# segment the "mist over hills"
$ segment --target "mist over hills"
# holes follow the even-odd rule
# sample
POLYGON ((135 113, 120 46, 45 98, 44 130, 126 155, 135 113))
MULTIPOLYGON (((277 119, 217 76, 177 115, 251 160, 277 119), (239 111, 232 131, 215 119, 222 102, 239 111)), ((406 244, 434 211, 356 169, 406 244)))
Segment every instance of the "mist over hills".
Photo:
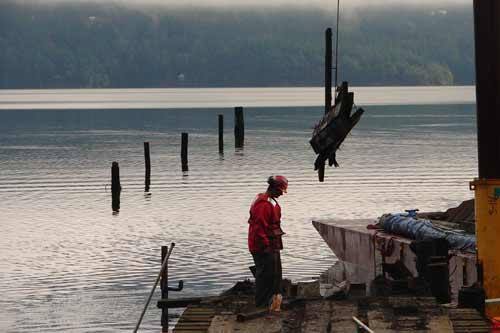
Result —
MULTIPOLYGON (((259 9, 223 8, 159 8, 148 6, 143 8, 113 4, 72 3, 53 5, 28 5, 13 1, 0 3, 0 88, 158 87, 299 86, 315 86, 323 84, 324 45, 324 29, 334 25, 334 12, 313 7, 306 9, 276 7, 259 9)), ((354 85, 415 85, 474 84, 472 8, 467 5, 440 7, 436 5, 414 7, 368 6, 346 11, 341 18, 340 41, 340 78, 354 85)))
MULTIPOLYGON (((292 6, 306 8, 316 7, 324 9, 332 8, 336 8, 337 1, 333 0, 308 0, 306 4, 303 0, 206 0, 185 0, 181 1, 177 0, 8 0, 20 4, 35 4, 40 5, 85 3, 101 4, 99 3, 142 7, 152 5, 164 8, 181 7, 217 7, 221 8, 236 7, 284 7, 289 8, 292 6)), ((342 9, 357 7, 365 7, 410 6, 423 6, 428 7, 429 5, 438 6, 472 5, 472 0, 347 0, 342 0, 341 5, 342 9)))

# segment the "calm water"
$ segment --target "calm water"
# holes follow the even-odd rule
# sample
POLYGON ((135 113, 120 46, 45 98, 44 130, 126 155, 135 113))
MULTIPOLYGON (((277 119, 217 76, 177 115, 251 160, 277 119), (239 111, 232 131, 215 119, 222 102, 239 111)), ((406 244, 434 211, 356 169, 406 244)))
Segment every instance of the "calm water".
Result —
MULTIPOLYGON (((186 288, 179 296, 216 294, 238 280, 251 277, 248 268, 252 261, 246 249, 248 207, 256 193, 265 190, 267 176, 273 173, 285 174, 290 180, 289 194, 280 200, 284 212, 285 246, 283 261, 285 275, 293 280, 315 277, 336 259, 310 224, 312 217, 375 218, 383 213, 411 208, 442 210, 472 196, 467 184, 476 174, 476 142, 474 105, 370 106, 360 123, 347 139, 337 158, 342 168, 327 170, 326 183, 319 184, 312 166, 314 155, 308 145, 311 129, 321 116, 322 108, 245 108, 246 144, 244 151, 235 151, 232 135, 233 109, 134 110, 0 111, 0 332, 112 332, 132 329, 138 317, 159 268, 160 246, 176 242, 170 269, 173 282, 183 278, 186 288), (120 214, 112 215, 109 188, 110 166, 113 160, 120 162, 123 190, 120 214), (151 196, 145 196, 143 190, 143 141, 151 141, 152 173, 151 196), (183 130, 189 132, 189 174, 180 171, 180 134, 183 130), (219 156, 217 142, 217 116, 224 113, 226 123, 224 156, 219 156)), ((144 331, 158 331, 160 311, 155 308, 155 298, 142 326, 144 331)))
MULTIPOLYGON (((240 106, 253 107, 279 107, 320 106, 324 105, 324 90, 320 87, 287 87, 283 88, 215 88, 193 89, 180 88, 170 89, 79 89, 37 90, 0 90, 0 110, 29 109, 152 109, 177 108, 211 108, 240 106)), ((475 103, 475 86, 419 86, 417 87, 350 87, 356 93, 356 103, 360 105, 390 105, 417 104, 421 105, 438 104, 468 104, 475 103)))

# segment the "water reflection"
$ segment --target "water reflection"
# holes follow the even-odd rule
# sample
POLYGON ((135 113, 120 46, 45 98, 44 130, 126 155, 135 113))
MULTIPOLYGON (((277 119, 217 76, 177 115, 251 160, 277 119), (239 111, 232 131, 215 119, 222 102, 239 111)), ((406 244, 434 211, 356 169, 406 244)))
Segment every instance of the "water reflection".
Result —
POLYGON ((243 147, 241 148, 235 148, 235 152, 234 155, 238 157, 243 157, 244 155, 244 149, 243 147))

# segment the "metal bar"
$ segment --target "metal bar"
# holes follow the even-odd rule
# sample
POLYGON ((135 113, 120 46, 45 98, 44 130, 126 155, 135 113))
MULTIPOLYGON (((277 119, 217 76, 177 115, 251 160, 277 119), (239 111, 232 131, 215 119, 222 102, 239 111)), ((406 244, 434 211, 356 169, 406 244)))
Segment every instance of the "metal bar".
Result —
POLYGON ((370 333, 376 333, 372 330, 361 321, 357 318, 354 315, 352 318, 357 325, 361 328, 370 333))
POLYGON ((138 321, 135 328, 133 332, 136 333, 138 330, 151 300, 158 283, 162 274, 164 269, 168 262, 168 260, 175 245, 175 243, 171 243, 168 254, 166 256, 163 262, 159 273, 154 284, 146 303, 138 321))
MULTIPOLYGON (((164 299, 168 299, 168 262, 162 273, 160 278, 161 298, 164 299)), ((168 332, 169 321, 168 316, 168 308, 162 308, 161 319, 162 332, 168 332)), ((161 246, 161 262, 163 262, 169 251, 168 246, 161 246)))

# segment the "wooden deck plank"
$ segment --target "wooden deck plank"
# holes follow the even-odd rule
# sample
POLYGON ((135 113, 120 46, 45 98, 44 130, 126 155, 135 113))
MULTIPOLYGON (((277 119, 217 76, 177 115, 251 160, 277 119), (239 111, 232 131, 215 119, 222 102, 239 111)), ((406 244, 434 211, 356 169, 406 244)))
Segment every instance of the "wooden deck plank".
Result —
POLYGON ((478 311, 474 309, 464 308, 459 308, 455 309, 451 309, 449 312, 449 316, 453 326, 454 332, 459 333, 486 333, 490 331, 489 324, 486 320, 478 311))
POLYGON ((213 318, 215 314, 215 310, 211 308, 203 307, 196 305, 188 306, 179 319, 173 330, 174 333, 178 333, 187 332, 193 333, 194 332, 199 333, 203 332, 204 333, 208 332, 210 326, 213 318))

